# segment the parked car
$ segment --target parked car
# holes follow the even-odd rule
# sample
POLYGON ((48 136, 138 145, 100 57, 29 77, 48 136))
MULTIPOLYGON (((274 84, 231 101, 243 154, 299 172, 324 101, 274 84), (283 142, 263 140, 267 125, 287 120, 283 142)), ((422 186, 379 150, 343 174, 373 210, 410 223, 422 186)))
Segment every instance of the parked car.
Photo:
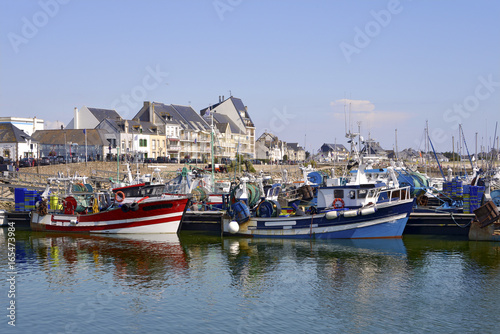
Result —
POLYGON ((144 163, 155 163, 157 162, 156 159, 152 158, 145 158, 144 161, 144 163))
POLYGON ((50 165, 50 161, 49 157, 43 157, 39 160, 39 164, 42 165, 50 165))
POLYGON ((158 163, 166 163, 168 162, 168 158, 166 157, 158 157, 157 160, 158 163))
POLYGON ((169 161, 169 163, 178 163, 178 159, 174 157, 175 158, 170 158, 169 161))
POLYGON ((64 156, 58 156, 56 157, 57 163, 61 164, 65 164, 66 162, 66 160, 64 156))
POLYGON ((220 159, 220 162, 223 164, 230 165, 231 163, 231 159, 229 158, 224 158, 224 157, 220 159))
POLYGON ((36 166, 36 160, 32 158, 24 158, 19 161, 19 167, 29 167, 36 166))
POLYGON ((0 157, 0 161, 1 160, 3 161, 1 162, 0 163, 4 164, 9 165, 13 162, 12 161, 10 158, 0 157))
POLYGON ((50 156, 49 159, 50 164, 53 165, 58 164, 57 157, 53 156, 50 156))

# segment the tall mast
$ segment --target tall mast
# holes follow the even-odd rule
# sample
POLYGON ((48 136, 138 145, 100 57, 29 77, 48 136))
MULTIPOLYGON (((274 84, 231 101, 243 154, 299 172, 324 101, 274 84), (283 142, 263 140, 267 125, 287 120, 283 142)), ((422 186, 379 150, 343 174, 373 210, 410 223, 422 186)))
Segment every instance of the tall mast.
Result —
POLYGON ((477 149, 477 144, 478 132, 476 132, 475 135, 475 157, 476 167, 477 165, 478 158, 477 149))
MULTIPOLYGON (((214 132, 213 113, 211 112, 210 111, 211 118, 211 175, 212 187, 211 191, 214 192, 215 192, 215 188, 214 171, 215 168, 214 163, 214 132)), ((209 112, 210 110, 210 108, 209 106, 209 112)))
POLYGON ((395 130, 395 155, 397 161, 398 159, 398 152, 397 137, 397 127, 395 130))
POLYGON ((452 136, 452 165, 454 171, 455 168, 455 157, 454 142, 454 136, 452 136))
POLYGON ((429 137, 428 124, 428 120, 426 120, 425 134, 426 138, 424 146, 425 153, 424 154, 424 160, 425 172, 424 172, 427 176, 427 155, 429 151, 429 142, 430 138, 429 137))

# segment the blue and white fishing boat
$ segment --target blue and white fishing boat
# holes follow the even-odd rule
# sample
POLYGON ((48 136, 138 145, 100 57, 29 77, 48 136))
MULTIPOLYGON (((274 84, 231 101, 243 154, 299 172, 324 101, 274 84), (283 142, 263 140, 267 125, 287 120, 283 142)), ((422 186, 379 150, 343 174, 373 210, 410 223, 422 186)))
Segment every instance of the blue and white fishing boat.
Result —
POLYGON ((281 209, 278 202, 268 201, 260 203, 257 210, 250 210, 246 204, 248 196, 245 191, 246 185, 241 186, 243 191, 238 202, 234 203, 232 207, 233 221, 223 221, 223 232, 228 234, 257 237, 292 238, 337 238, 341 239, 366 238, 401 238, 404 229, 415 200, 410 195, 410 187, 400 187, 393 169, 389 167, 388 172, 391 177, 387 182, 367 178, 364 164, 361 162, 358 169, 347 182, 327 182, 327 186, 321 186, 317 188, 316 206, 312 206, 308 208, 298 208, 290 215, 280 215, 281 209), (261 205, 265 205, 265 210, 261 209, 261 205))

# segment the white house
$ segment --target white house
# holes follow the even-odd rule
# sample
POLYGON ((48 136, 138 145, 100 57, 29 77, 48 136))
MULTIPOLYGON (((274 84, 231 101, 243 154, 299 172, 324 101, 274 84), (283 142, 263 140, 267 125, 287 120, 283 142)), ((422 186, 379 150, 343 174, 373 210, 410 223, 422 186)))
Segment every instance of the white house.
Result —
POLYGON ((112 109, 89 108, 89 107, 84 106, 79 110, 78 108, 74 108, 74 118, 70 121, 66 127, 68 129, 92 129, 96 128, 99 123, 106 119, 118 120, 122 118, 120 116, 116 111, 112 109))

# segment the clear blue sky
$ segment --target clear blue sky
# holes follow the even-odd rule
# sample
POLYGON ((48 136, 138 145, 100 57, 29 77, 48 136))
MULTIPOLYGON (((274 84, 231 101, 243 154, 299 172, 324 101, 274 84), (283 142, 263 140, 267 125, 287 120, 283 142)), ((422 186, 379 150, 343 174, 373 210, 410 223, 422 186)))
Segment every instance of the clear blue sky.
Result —
POLYGON ((500 120, 500 2, 447 0, 437 1, 323 1, 223 0, 175 1, 73 0, 7 1, 0 1, 0 116, 40 117, 53 128, 57 121, 67 124, 71 120, 74 107, 116 108, 124 118, 132 118, 145 100, 176 104, 191 105, 196 111, 217 102, 220 95, 229 96, 229 91, 244 101, 260 135, 265 128, 287 142, 298 142, 314 153, 324 142, 345 144, 345 109, 351 109, 350 122, 355 129, 359 120, 363 137, 370 135, 386 149, 393 149, 396 127, 398 131, 398 148, 423 149, 423 131, 426 119, 437 151, 451 151, 452 136, 458 137, 457 123, 462 123, 469 147, 473 151, 475 132, 480 144, 488 145, 494 134, 495 122, 500 120))

